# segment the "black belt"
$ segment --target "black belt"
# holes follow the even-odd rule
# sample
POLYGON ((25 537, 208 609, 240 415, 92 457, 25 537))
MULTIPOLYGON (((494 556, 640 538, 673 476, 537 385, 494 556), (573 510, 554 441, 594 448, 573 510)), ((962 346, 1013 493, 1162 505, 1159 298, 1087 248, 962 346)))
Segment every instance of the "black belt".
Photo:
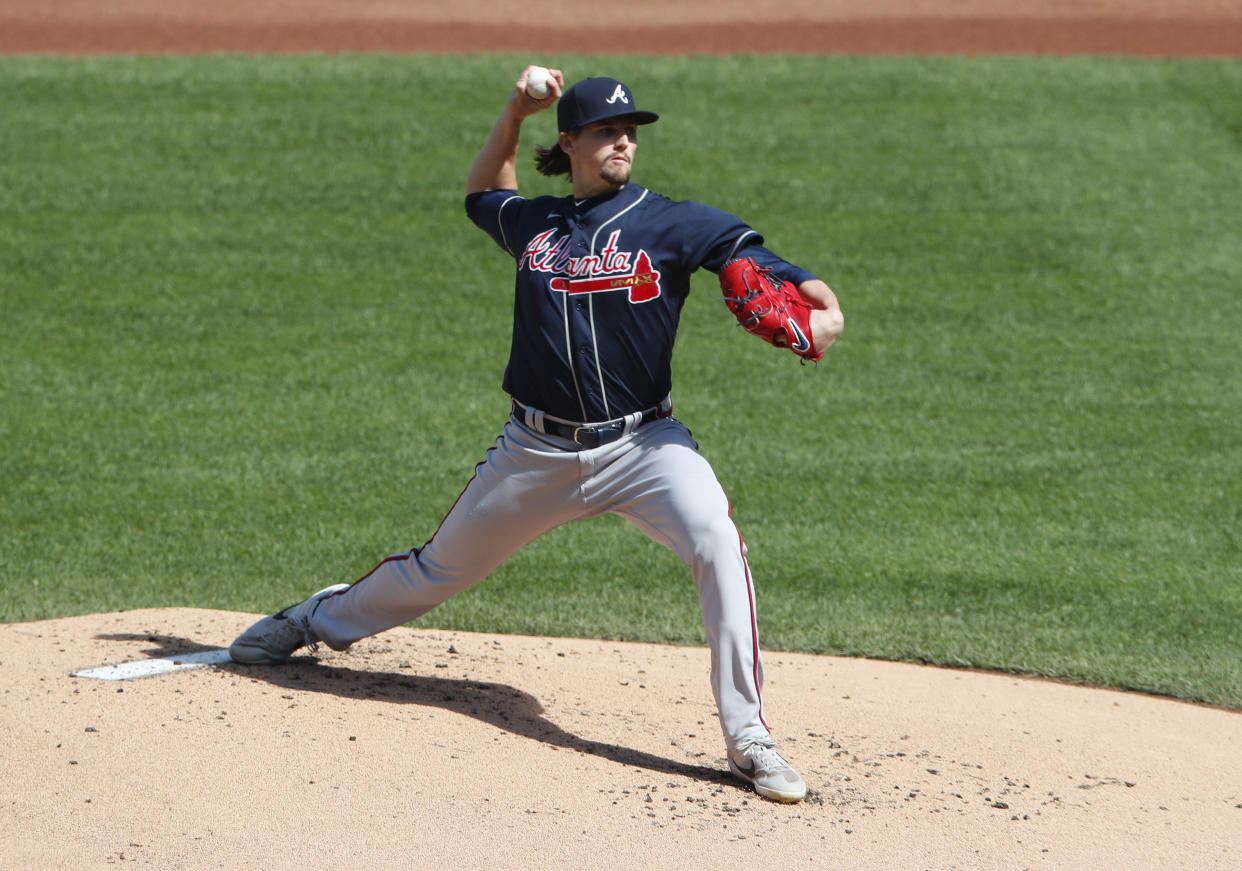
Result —
MULTIPOLYGON (((538 428, 543 432, 572 442, 586 449, 591 449, 616 441, 624 434, 627 422, 624 418, 598 423, 578 424, 554 420, 544 415, 538 428)), ((635 429, 652 421, 661 416, 660 406, 644 411, 635 429)), ((518 420, 525 422, 527 406, 515 399, 511 399, 511 411, 518 420)))

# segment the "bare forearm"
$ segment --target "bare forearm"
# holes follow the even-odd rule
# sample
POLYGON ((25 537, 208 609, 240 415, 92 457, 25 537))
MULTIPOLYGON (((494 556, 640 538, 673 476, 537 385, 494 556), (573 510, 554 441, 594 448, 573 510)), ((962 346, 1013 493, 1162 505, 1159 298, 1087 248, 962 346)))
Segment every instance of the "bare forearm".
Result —
POLYGON ((550 70, 551 78, 548 82, 549 95, 539 99, 530 96, 525 90, 527 77, 533 67, 528 66, 519 77, 507 100, 504 110, 494 126, 487 140, 472 164, 466 180, 466 194, 489 190, 517 190, 516 167, 521 127, 524 119, 553 105, 562 93, 563 75, 560 70, 550 70))
POLYGON ((512 111, 511 100, 493 128, 490 135, 471 166, 466 183, 466 194, 488 190, 507 189, 517 189, 516 165, 522 118, 512 111))
POLYGON ((810 315, 810 324, 812 332, 812 339, 817 349, 822 352, 834 343, 844 328, 844 318, 837 297, 825 282, 817 279, 803 282, 798 288, 800 294, 811 303, 813 309, 810 315))

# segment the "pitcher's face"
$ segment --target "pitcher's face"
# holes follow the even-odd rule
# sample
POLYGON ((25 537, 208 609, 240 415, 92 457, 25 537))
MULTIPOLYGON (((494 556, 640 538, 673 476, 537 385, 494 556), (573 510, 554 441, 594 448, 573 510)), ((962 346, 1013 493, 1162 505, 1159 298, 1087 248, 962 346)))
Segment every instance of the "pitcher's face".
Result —
POLYGON ((609 119, 586 126, 571 134, 561 134, 561 147, 570 157, 576 194, 597 194, 609 189, 618 189, 629 181, 637 145, 637 125, 623 118, 609 119))

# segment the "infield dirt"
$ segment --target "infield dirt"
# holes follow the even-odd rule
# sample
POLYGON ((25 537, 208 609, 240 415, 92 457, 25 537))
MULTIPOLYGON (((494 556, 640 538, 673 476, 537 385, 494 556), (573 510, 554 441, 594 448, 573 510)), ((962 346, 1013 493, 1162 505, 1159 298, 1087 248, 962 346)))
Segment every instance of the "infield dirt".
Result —
POLYGON ((730 780, 708 686, 706 649, 402 629, 357 644, 352 651, 277 667, 218 666, 123 682, 70 677, 76 669, 225 647, 254 617, 231 612, 160 609, 0 626, 5 787, 0 868, 13 871, 131 866, 165 869, 317 868, 680 869, 756 865, 803 869, 1236 869, 1242 866, 1242 715, 1167 700, 991 674, 788 653, 768 654, 767 715, 811 788, 807 801, 790 807, 762 800, 730 780))

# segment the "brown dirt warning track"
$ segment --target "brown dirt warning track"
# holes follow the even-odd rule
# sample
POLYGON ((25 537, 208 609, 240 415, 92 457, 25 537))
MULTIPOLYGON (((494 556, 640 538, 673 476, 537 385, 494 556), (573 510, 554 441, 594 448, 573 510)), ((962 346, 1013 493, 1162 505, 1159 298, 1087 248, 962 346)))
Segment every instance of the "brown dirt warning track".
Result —
POLYGON ((537 18, 538 7, 509 0, 462 0, 443 4, 405 0, 289 0, 272 2, 163 0, 1 0, 0 5, 0 53, 291 52, 319 51, 621 53, 827 52, 957 54, 1006 53, 1237 56, 1242 53, 1242 5, 1233 0, 1037 0, 1028 3, 975 0, 638 0, 624 4, 559 4, 546 22, 537 18))

